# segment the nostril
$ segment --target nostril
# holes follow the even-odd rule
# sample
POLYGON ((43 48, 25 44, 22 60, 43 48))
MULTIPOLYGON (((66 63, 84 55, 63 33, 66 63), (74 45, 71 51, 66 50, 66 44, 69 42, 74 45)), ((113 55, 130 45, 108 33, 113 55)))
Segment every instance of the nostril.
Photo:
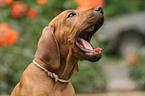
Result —
POLYGON ((96 7, 95 6, 94 11, 97 11, 98 13, 98 11, 102 13, 103 15, 103 8, 98 6, 99 7, 96 7))
POLYGON ((100 11, 101 9, 101 7, 96 7, 95 6, 94 11, 100 11))

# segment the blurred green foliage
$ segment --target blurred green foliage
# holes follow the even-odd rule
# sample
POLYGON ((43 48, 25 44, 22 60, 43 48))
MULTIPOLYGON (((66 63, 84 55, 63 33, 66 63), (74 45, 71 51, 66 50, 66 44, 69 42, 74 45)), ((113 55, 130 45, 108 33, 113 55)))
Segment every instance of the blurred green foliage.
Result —
POLYGON ((142 48, 139 50, 138 51, 137 56, 138 54, 138 58, 137 62, 136 62, 131 66, 130 67, 130 76, 135 82, 136 80, 137 86, 138 88, 144 90, 145 90, 145 47, 143 48, 142 48))
MULTIPOLYGON (((10 45, 5 47, 1 47, 0 50, 0 94, 10 94, 15 85, 19 82, 21 76, 24 69, 32 62, 37 47, 37 43, 44 27, 48 25, 50 21, 53 18, 61 12, 67 9, 76 9, 76 6, 73 0, 48 0, 47 4, 42 6, 37 4, 35 0, 24 0, 25 3, 30 7, 36 8, 38 13, 36 17, 37 18, 32 19, 28 18, 25 16, 23 16, 19 18, 12 18, 11 15, 10 9, 10 5, 6 7, 0 7, 0 23, 3 22, 8 22, 11 28, 16 29, 19 33, 19 38, 17 42, 13 45, 10 45)), ((77 73, 75 72, 72 78, 72 83, 76 90, 76 92, 90 92, 94 90, 102 91, 106 89, 107 80, 104 72, 100 65, 96 64, 93 64, 89 62, 80 62, 80 72, 77 73)), ((145 1, 143 0, 132 0, 134 1, 126 0, 105 0, 104 9, 104 11, 107 17, 115 16, 118 15, 129 12, 137 11, 137 10, 145 8, 145 6, 143 5, 145 1)), ((95 48, 98 47, 98 43, 93 42, 96 42, 94 37, 92 41, 95 45, 94 46, 95 48)))
POLYGON ((138 11, 145 10, 145 5, 144 7, 145 3, 145 0, 105 0, 104 8, 106 17, 110 17, 124 15, 122 14, 130 13, 138 11))
POLYGON ((75 90, 77 93, 84 92, 84 93, 93 92, 104 92, 106 89, 107 82, 107 78, 106 74, 103 70, 100 65, 96 63, 92 63, 87 61, 80 61, 79 63, 80 71, 78 72, 74 72, 74 73, 71 80, 75 90))

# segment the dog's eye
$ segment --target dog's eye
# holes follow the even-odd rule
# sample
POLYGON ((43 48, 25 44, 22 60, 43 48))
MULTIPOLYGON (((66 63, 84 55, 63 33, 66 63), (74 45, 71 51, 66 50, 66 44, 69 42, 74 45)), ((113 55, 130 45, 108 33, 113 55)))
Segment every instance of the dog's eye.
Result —
POLYGON ((67 18, 71 17, 76 16, 76 13, 70 13, 67 18))

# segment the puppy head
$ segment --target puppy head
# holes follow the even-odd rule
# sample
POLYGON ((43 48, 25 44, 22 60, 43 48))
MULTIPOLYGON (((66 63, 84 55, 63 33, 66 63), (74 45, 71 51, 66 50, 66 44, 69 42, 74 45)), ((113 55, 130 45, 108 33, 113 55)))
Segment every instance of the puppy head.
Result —
POLYGON ((90 43, 91 38, 96 31, 101 27, 104 21, 104 17, 102 8, 100 7, 96 7, 85 11, 69 10, 67 10, 63 12, 57 16, 49 23, 48 27, 44 28, 42 35, 38 43, 38 48, 36 52, 36 56, 40 58, 49 65, 53 69, 57 69, 60 65, 60 57, 63 58, 74 57, 78 60, 82 60, 97 61, 102 57, 102 55, 101 51, 95 51, 90 43), (71 57, 70 55, 71 52, 71 57))
POLYGON ((84 11, 71 10, 67 10, 58 15, 57 17, 53 19, 49 25, 49 27, 51 27, 55 29, 54 33, 59 44, 63 46, 64 47, 64 45, 69 45, 69 47, 68 47, 62 48, 66 50, 71 46, 73 50, 73 54, 76 58, 84 60, 94 61, 98 61, 102 56, 102 55, 101 51, 97 51, 100 49, 93 49, 93 47, 90 43, 91 38, 96 31, 103 25, 104 19, 103 11, 101 7, 97 7, 84 11))

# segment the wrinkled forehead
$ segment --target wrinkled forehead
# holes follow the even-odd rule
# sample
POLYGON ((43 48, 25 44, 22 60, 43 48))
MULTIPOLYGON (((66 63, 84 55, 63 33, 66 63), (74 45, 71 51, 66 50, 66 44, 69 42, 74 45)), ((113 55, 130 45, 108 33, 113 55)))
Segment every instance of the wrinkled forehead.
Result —
POLYGON ((67 18, 70 13, 78 13, 80 11, 76 10, 66 10, 62 12, 53 19, 52 20, 49 24, 50 25, 52 25, 57 22, 63 21, 67 18))

